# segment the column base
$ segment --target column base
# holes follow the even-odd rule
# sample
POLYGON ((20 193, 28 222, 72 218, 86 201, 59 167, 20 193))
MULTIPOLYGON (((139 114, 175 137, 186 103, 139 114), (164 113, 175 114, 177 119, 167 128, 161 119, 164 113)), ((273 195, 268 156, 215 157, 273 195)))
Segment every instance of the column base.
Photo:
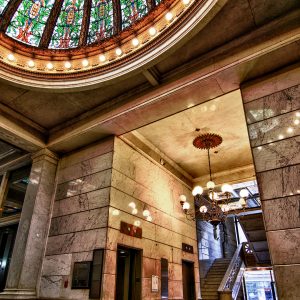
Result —
POLYGON ((19 299, 30 300, 37 299, 36 291, 35 290, 27 289, 12 289, 8 288, 3 291, 5 292, 0 293, 0 299, 11 299, 9 300, 19 299))

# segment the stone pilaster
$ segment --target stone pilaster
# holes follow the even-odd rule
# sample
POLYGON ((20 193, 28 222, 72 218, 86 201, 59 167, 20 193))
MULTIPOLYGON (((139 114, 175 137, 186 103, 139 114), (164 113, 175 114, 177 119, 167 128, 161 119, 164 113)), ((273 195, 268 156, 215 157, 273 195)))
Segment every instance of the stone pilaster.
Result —
POLYGON ((0 294, 0 299, 33 299, 38 296, 36 292, 41 270, 42 262, 44 255, 48 232, 53 198, 55 187, 55 180, 58 157, 53 153, 47 149, 43 149, 32 156, 33 162, 28 185, 25 197, 15 244, 10 265, 5 291, 0 294))

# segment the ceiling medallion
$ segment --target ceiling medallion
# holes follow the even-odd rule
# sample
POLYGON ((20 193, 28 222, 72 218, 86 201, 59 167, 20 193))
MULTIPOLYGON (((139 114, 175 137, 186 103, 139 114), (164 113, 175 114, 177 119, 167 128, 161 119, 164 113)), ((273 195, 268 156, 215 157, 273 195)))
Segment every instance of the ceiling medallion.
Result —
POLYGON ((191 209, 191 206, 185 195, 180 195, 180 203, 184 213, 188 219, 206 221, 214 226, 214 237, 217 238, 216 233, 216 226, 225 221, 228 215, 239 213, 246 208, 247 204, 246 200, 249 195, 249 191, 246 189, 242 189, 239 195, 240 199, 232 198, 233 189, 231 185, 225 183, 221 187, 221 191, 217 190, 214 182, 212 179, 211 160, 210 155, 210 149, 214 148, 220 145, 223 140, 220 135, 212 133, 206 133, 196 137, 193 141, 193 145, 200 150, 207 150, 208 158, 209 175, 210 179, 206 184, 206 188, 205 192, 202 186, 195 186, 192 192, 194 199, 194 205, 195 209, 191 209), (235 208, 231 208, 230 203, 235 203, 235 208))

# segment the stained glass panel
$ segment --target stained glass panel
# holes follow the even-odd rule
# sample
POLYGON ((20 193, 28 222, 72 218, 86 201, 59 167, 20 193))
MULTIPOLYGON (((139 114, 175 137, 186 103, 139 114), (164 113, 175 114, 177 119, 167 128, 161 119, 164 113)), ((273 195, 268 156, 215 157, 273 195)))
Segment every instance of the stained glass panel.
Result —
POLYGON ((6 34, 24 43, 29 44, 34 46, 38 46, 46 23, 55 0, 23 0, 15 13, 9 26, 7 30, 6 34))
POLYGON ((134 22, 142 17, 148 13, 147 2, 146 0, 120 0, 121 5, 122 19, 122 27, 123 29, 129 26, 134 22))
POLYGON ((2 14, 9 1, 10 0, 0 0, 0 16, 2 14))
POLYGON ((92 5, 90 23, 89 27, 88 40, 88 44, 105 39, 113 34, 113 5, 112 0, 92 0, 92 5))
POLYGON ((50 42, 49 48, 55 48, 60 49, 73 48, 77 47, 79 40, 81 27, 83 16, 83 10, 84 0, 64 0, 63 6, 61 11, 50 42))

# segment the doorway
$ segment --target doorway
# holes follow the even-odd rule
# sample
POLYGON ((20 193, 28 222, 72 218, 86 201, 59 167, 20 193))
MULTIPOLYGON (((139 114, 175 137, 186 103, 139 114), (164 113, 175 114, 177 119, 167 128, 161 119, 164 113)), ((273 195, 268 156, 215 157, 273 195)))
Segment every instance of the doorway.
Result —
POLYGON ((8 271, 12 253, 14 243, 17 231, 18 225, 13 225, 8 227, 2 228, 0 228, 0 292, 3 292, 6 282, 8 271))
POLYGON ((195 286, 194 267, 194 262, 182 261, 182 267, 183 287, 183 299, 186 300, 195 300, 195 286))
POLYGON ((121 246, 118 246, 117 253, 117 267, 116 290, 116 300, 141 300, 141 263, 142 251, 140 250, 130 248, 121 246))

